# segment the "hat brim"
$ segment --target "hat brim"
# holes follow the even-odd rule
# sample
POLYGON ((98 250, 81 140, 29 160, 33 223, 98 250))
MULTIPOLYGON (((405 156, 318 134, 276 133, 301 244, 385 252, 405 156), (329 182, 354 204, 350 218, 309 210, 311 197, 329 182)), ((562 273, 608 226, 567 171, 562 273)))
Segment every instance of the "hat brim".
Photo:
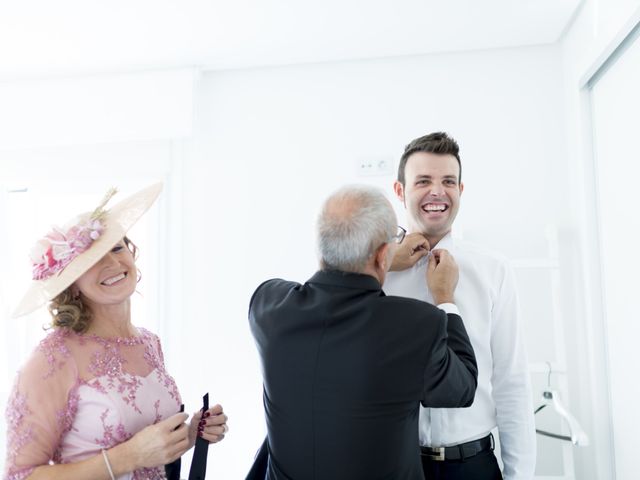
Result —
POLYGON ((105 255, 125 236, 128 231, 151 206, 159 195, 162 189, 162 183, 157 183, 138 192, 126 198, 107 211, 103 219, 104 227, 103 231, 99 238, 95 240, 87 250, 76 257, 60 272, 46 279, 33 281, 31 285, 12 314, 12 318, 20 317, 34 311, 61 293, 101 259, 105 255))

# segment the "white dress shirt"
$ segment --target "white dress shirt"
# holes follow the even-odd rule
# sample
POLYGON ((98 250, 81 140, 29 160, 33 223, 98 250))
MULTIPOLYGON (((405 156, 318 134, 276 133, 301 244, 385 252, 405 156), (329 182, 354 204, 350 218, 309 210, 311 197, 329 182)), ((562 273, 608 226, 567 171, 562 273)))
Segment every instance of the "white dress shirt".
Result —
MULTIPOLYGON (((478 385, 473 405, 468 408, 447 409, 439 408, 420 408, 419 434, 421 444, 434 447, 455 445, 484 437, 497 425, 499 433, 505 480, 531 480, 534 476, 536 452, 535 430, 528 365, 522 335, 522 329, 518 316, 518 303, 514 277, 506 259, 473 245, 454 239, 448 234, 434 248, 449 250, 459 267, 459 279, 454 297, 474 349, 478 365, 478 385)), ((428 259, 425 255, 411 269, 388 273, 383 288, 387 295, 405 296, 433 303, 433 299, 426 282, 426 268, 428 259)))

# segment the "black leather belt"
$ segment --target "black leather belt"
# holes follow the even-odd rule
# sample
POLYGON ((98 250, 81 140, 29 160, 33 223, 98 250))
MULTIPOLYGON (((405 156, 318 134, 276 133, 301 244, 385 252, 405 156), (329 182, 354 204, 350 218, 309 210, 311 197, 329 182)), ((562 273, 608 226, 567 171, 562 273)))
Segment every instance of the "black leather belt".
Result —
POLYGON ((421 446, 421 456, 426 459, 434 461, 463 460, 474 456, 485 451, 492 451, 495 445, 493 435, 490 434, 480 439, 448 447, 433 447, 421 446))

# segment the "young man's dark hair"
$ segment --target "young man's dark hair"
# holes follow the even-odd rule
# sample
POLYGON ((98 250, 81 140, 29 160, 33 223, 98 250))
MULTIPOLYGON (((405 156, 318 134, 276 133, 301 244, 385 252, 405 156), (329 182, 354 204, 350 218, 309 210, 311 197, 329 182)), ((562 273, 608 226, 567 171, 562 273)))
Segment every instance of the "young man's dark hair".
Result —
POLYGON ((448 154, 452 155, 457 159, 459 166, 458 184, 461 182, 461 163, 459 153, 459 146, 455 140, 444 132, 434 132, 413 140, 406 146, 403 154, 400 160, 398 171, 397 179, 404 187, 405 183, 405 169, 408 158, 413 154, 417 152, 425 152, 445 155, 448 154))

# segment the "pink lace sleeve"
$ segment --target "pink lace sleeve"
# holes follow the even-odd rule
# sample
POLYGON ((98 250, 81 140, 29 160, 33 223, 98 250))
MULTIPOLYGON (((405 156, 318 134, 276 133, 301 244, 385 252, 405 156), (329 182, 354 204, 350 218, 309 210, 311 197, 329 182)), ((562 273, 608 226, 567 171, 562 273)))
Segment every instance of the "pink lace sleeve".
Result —
POLYGON ((144 334, 151 338, 149 344, 153 352, 147 352, 147 358, 148 362, 158 369, 158 376, 161 381, 169 392, 172 398, 176 400, 178 404, 182 404, 182 400, 176 384, 173 378, 169 374, 166 369, 163 351, 161 345, 160 339, 157 335, 146 330, 143 330, 144 334))
POLYGON ((76 368, 64 341, 64 337, 56 331, 43 340, 19 373, 7 404, 6 416, 7 422, 7 457, 5 478, 9 480, 21 480, 27 477, 35 467, 55 461, 61 438, 71 427, 77 403, 74 392, 77 386, 77 375, 76 368))
POLYGON ((153 334, 153 338, 154 338, 158 356, 160 360, 162 368, 166 370, 165 363, 164 354, 161 345, 160 339, 157 335, 153 334))

